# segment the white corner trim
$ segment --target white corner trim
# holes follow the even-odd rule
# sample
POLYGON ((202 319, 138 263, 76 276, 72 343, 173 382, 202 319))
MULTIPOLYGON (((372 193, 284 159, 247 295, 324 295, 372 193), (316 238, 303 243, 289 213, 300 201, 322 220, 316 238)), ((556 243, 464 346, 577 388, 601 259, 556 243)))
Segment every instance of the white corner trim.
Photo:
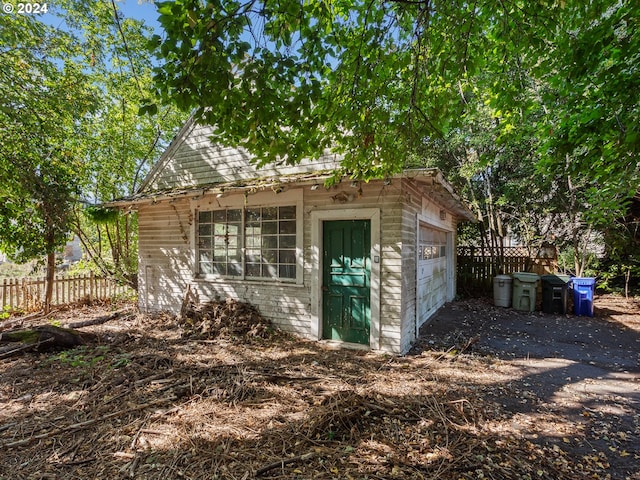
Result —
POLYGON ((381 342, 380 307, 381 300, 380 277, 382 257, 381 252, 381 241, 380 208, 349 208, 340 210, 314 210, 310 212, 311 220, 311 246, 310 250, 311 274, 311 337, 318 340, 322 340, 322 253, 322 222, 336 220, 371 220, 371 253, 370 304, 371 315, 370 324, 370 349, 379 351, 381 342), (379 258, 379 263, 374 261, 375 256, 379 258))

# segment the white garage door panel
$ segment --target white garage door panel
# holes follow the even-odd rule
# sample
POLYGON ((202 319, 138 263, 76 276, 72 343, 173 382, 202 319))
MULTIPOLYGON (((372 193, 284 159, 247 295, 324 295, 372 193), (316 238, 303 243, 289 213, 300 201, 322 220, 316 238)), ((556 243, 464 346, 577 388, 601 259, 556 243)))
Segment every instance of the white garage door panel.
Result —
POLYGON ((447 288, 447 262, 446 247, 447 243, 446 232, 433 229, 425 224, 419 223, 417 270, 417 323, 419 327, 425 321, 439 308, 445 303, 447 288))

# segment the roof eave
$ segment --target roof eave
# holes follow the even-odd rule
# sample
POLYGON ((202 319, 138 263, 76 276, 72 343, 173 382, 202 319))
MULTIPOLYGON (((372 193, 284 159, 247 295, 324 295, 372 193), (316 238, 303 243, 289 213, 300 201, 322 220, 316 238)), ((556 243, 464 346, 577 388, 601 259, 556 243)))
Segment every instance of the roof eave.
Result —
MULTIPOLYGON (((258 179, 202 185, 177 189, 163 190, 136 194, 131 197, 103 203, 103 207, 136 210, 140 205, 149 203, 153 204, 163 201, 189 197, 196 199, 206 194, 223 195, 234 193, 254 192, 291 185, 320 185, 334 175, 334 171, 323 171, 310 174, 299 174, 281 177, 269 177, 258 179)), ((432 197, 459 218, 473 222, 477 221, 476 217, 465 205, 449 183, 444 178, 439 169, 435 168, 424 168, 422 169, 408 169, 390 178, 415 180, 420 183, 426 183, 430 186, 439 185, 446 193, 439 194, 433 187, 424 193, 432 197)))

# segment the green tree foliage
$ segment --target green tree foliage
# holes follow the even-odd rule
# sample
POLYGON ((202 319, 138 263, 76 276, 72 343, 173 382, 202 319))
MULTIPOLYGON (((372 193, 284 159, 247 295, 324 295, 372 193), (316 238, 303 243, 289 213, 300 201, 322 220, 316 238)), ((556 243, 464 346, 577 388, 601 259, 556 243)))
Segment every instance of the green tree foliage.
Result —
POLYGON ((3 249, 21 260, 48 255, 47 275, 52 280, 55 266, 55 254, 74 231, 79 235, 86 249, 102 273, 114 276, 135 286, 137 269, 136 220, 134 215, 113 215, 96 221, 95 209, 86 211, 81 205, 92 205, 132 194, 185 116, 171 107, 161 107, 157 116, 138 117, 138 111, 144 100, 151 97, 151 63, 146 47, 150 33, 140 22, 122 17, 116 2, 87 2, 76 0, 61 0, 49 8, 58 17, 54 27, 45 24, 35 15, 0 15, 0 85, 3 95, 0 99, 0 176, 3 188, 0 192, 0 241, 3 249))
POLYGON ((222 144, 246 147, 261 162, 297 162, 303 157, 318 157, 326 147, 344 155, 342 172, 363 179, 388 175, 425 158, 439 156, 438 164, 469 193, 488 233, 487 242, 499 245, 503 223, 533 245, 557 233, 575 247, 591 237, 590 233, 623 218, 640 181, 638 162, 640 31, 640 3, 630 0, 563 0, 455 2, 440 0, 385 0, 379 2, 336 0, 273 0, 176 0, 157 3, 166 36, 153 38, 154 52, 163 63, 155 70, 155 85, 163 98, 173 100, 183 110, 195 109, 199 119, 216 127, 214 140, 222 144))
MULTIPOLYGON (((146 48, 151 31, 139 21, 123 17, 115 1, 91 2, 68 0, 63 4, 67 24, 66 28, 82 38, 88 66, 95 84, 100 86, 102 100, 90 138, 90 148, 86 153, 87 169, 92 173, 84 178, 82 199, 85 204, 94 205, 133 194, 156 158, 160 155, 186 116, 171 106, 159 106, 155 115, 138 116, 140 106, 151 97, 151 59, 146 48)), ((84 247, 100 273, 112 276, 137 288, 137 219, 134 213, 121 214, 116 211, 108 212, 92 206, 76 210, 74 229, 81 239, 84 247)))
POLYGON ((590 183, 585 189, 585 202, 591 207, 584 212, 592 223, 609 224, 612 214, 619 218, 626 213, 620 200, 630 200, 638 187, 640 170, 638 159, 640 147, 640 94, 637 87, 640 83, 640 5, 631 1, 613 2, 581 2, 563 17, 557 32, 557 46, 546 57, 547 71, 540 74, 549 84, 542 101, 549 113, 546 120, 547 133, 545 146, 549 155, 542 158, 541 167, 554 174, 560 172, 574 178, 588 177, 590 183))
POLYGON ((77 64, 64 62, 64 57, 72 57, 77 54, 76 46, 69 36, 59 35, 27 16, 15 16, 1 15, 0 26, 3 33, 0 37, 0 88, 4 92, 0 102, 0 176, 2 183, 0 194, 0 234, 3 250, 23 260, 43 255, 47 255, 47 292, 45 308, 49 309, 56 248, 66 242, 70 228, 70 213, 78 194, 78 186, 84 173, 82 160, 86 122, 96 107, 94 99, 95 90, 77 64))
POLYGON ((283 161, 294 163, 305 157, 318 157, 326 147, 345 155, 343 165, 348 173, 363 179, 399 172, 403 163, 398 161, 447 129, 463 108, 470 75, 479 69, 484 61, 487 41, 482 31, 493 6, 454 5, 449 2, 366 2, 346 0, 301 2, 286 0, 265 3, 257 2, 179 0, 157 4, 161 22, 166 32, 165 38, 155 37, 156 54, 165 62, 156 70, 155 83, 161 94, 185 110, 196 109, 196 115, 216 128, 216 139, 222 143, 245 146, 262 162, 283 161))

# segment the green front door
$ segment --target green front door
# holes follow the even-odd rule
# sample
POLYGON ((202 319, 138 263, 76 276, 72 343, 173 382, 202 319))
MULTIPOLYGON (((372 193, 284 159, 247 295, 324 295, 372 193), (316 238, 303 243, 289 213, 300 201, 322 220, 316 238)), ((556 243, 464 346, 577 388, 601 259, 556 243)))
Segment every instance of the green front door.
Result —
POLYGON ((323 330, 323 338, 332 340, 369 345, 370 327, 370 272, 371 268, 370 253, 370 220, 347 220, 345 221, 327 221, 323 222, 323 330))

